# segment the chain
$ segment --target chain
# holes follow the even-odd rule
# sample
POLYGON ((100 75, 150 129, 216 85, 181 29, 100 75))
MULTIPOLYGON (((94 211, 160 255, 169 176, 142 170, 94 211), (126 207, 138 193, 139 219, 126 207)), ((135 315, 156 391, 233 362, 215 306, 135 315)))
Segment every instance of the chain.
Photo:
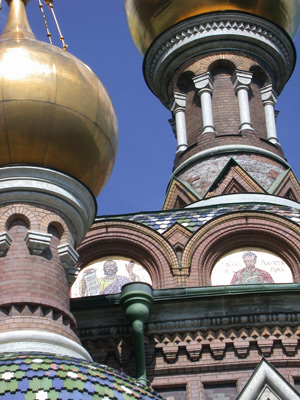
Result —
POLYGON ((38 0, 39 2, 39 7, 41 11, 43 19, 47 33, 47 36, 49 40, 50 44, 52 44, 51 34, 49 30, 47 22, 44 11, 42 2, 40 1, 42 0, 38 0))
POLYGON ((63 50, 66 51, 68 47, 64 40, 64 36, 62 34, 57 20, 54 12, 53 5, 53 0, 44 0, 45 4, 47 4, 52 14, 59 34, 59 36, 63 46, 63 50))

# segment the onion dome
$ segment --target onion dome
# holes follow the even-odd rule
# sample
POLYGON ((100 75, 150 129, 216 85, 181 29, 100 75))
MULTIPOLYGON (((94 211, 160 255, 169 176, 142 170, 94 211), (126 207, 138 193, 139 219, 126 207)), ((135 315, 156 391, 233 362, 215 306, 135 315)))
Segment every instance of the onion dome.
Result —
POLYGON ((136 399, 155 400, 162 400, 161 396, 157 395, 153 390, 143 385, 139 384, 132 378, 109 367, 77 359, 66 357, 60 357, 48 354, 40 354, 34 353, 26 354, 17 353, 19 354, 5 354, 0 356, 0 398, 3 400, 10 399, 47 400, 78 400, 108 399, 125 400, 136 399))
POLYGON ((36 165, 58 170, 77 179, 88 187, 95 196, 99 193, 109 177, 115 160, 118 137, 116 115, 108 94, 100 81, 87 65, 69 53, 49 44, 36 40, 27 21, 25 6, 28 0, 7 0, 10 6, 10 11, 6 27, 0 37, 0 146, 0 165, 36 165))
POLYGON ((298 31, 300 20, 300 0, 205 0, 183 0, 185 1, 171 0, 166 1, 160 0, 125 0, 125 5, 128 22, 132 37, 138 49, 144 54, 153 41, 162 33, 176 24, 188 18, 207 13, 223 11, 237 11, 249 13, 266 19, 282 27, 293 39, 298 31))

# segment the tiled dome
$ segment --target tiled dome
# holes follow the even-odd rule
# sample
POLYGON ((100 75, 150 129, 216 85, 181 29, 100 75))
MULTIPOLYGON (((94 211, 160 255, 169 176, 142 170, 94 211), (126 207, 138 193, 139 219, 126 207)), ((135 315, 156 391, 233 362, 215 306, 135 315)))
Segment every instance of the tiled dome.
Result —
POLYGON ((163 399, 149 388, 137 383, 135 380, 120 372, 105 366, 77 359, 66 357, 58 357, 54 355, 33 353, 27 354, 4 354, 0 356, 0 396, 1 400, 93 400, 121 400, 140 399, 151 400, 163 399))

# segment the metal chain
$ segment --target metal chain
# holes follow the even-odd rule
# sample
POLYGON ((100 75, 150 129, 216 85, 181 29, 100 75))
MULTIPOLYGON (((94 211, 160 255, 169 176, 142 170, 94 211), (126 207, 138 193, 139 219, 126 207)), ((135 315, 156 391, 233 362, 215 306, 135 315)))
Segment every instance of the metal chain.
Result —
POLYGON ((52 44, 51 34, 49 30, 46 18, 41 0, 37 0, 39 1, 39 7, 41 11, 44 23, 46 28, 47 34, 47 36, 49 40, 50 44, 52 44))
POLYGON ((52 14, 58 31, 60 38, 61 41, 63 46, 63 50, 66 51, 68 47, 64 40, 64 36, 62 34, 58 23, 54 12, 53 5, 53 0, 44 0, 45 4, 47 4, 48 5, 50 10, 52 14))

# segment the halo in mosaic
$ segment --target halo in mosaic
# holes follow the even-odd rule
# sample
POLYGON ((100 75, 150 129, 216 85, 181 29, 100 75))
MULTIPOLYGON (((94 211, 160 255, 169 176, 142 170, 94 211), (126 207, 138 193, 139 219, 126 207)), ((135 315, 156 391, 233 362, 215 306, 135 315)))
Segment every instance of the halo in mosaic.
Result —
POLYGON ((122 373, 106 366, 69 357, 58 357, 54 355, 46 354, 36 354, 32 353, 28 354, 16 353, 18 354, 4 354, 0 356, 0 396, 1 400, 97 400, 101 399, 110 400, 129 400, 133 399, 150 400, 162 400, 162 397, 147 387, 138 383, 133 379, 122 373))
POLYGON ((261 212, 265 212, 284 217, 300 225, 300 211, 294 208, 280 205, 256 204, 250 204, 222 205, 218 206, 186 209, 180 210, 150 212, 97 218, 96 221, 109 220, 107 219, 131 221, 145 225, 157 231, 162 234, 176 223, 181 225, 193 232, 195 232, 206 223, 218 217, 229 213, 245 211, 261 212))

